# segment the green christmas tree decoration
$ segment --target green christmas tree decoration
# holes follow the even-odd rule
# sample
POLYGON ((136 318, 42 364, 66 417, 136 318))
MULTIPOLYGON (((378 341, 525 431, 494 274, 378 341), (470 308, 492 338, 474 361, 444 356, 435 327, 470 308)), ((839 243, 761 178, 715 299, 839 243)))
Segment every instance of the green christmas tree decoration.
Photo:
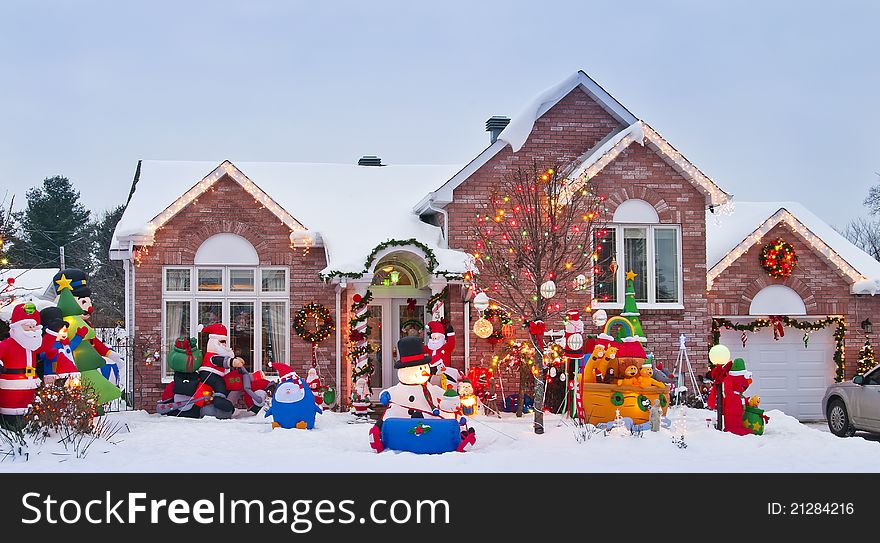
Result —
POLYGON ((858 367, 857 373, 864 375, 877 365, 877 363, 874 351, 869 339, 866 338, 864 346, 859 350, 858 367))
POLYGON ((640 314, 635 300, 634 279, 637 275, 633 271, 626 272, 625 300, 621 316, 629 320, 633 328, 633 335, 639 338, 639 341, 645 342, 646 340, 640 321, 640 314))
POLYGON ((82 309, 76 301, 69 286, 61 285, 58 306, 71 334, 75 334, 80 327, 87 327, 88 331, 85 338, 73 352, 74 361, 81 374, 81 383, 84 388, 91 388, 97 396, 99 404, 104 404, 121 397, 121 390, 111 383, 98 370, 105 365, 105 361, 94 348, 88 339, 95 338, 95 332, 82 317, 82 309))

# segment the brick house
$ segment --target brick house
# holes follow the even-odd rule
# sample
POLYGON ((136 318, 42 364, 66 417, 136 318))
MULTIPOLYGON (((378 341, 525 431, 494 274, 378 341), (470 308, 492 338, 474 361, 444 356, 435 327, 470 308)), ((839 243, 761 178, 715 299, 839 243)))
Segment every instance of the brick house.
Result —
MULTIPOLYGON (((137 407, 152 409, 170 375, 163 353, 179 334, 197 335, 197 326, 221 321, 229 327, 234 349, 247 357, 251 369, 270 373, 269 360, 288 362, 302 373, 312 364, 313 348, 291 331, 292 314, 313 301, 327 307, 338 326, 318 347, 316 354, 323 380, 338 383, 342 399, 348 398, 352 362, 347 355, 348 327, 354 297, 371 292, 370 319, 374 388, 380 390, 394 382, 392 363, 400 334, 421 334, 426 321, 441 316, 450 321, 458 336, 452 364, 461 369, 486 364, 492 347, 471 332, 471 323, 479 316, 470 303, 467 273, 472 270, 470 229, 493 184, 519 164, 572 164, 595 179, 605 195, 610 219, 608 248, 593 275, 592 290, 570 294, 564 305, 584 311, 603 308, 612 316, 623 309, 624 271, 638 272, 635 284, 642 325, 656 360, 670 367, 677 356, 680 333, 689 337, 690 357, 698 372, 706 368, 704 353, 715 323, 724 342, 738 353, 742 333, 724 326, 784 315, 809 323, 840 315, 849 326, 844 340, 846 377, 854 373, 857 348, 865 341, 857 324, 875 313, 880 265, 797 204, 731 204, 732 198, 649 126, 636 117, 582 71, 543 93, 508 124, 506 118, 489 119, 490 145, 465 166, 384 166, 377 157, 363 157, 357 165, 321 164, 139 161, 127 209, 115 232, 111 256, 124 262, 126 277, 126 326, 143 352, 163 352, 158 361, 134 360, 137 407), (757 262, 762 246, 780 236, 792 243, 800 258, 792 276, 783 281, 771 279, 757 262), (445 292, 444 304, 431 307, 429 303, 445 292)), ((813 331, 806 342, 793 330, 775 340, 769 326, 749 332, 743 350, 768 408, 778 407, 803 418, 822 418, 815 405, 836 373, 834 327, 813 331), (806 356, 811 362, 803 376, 794 370, 806 356)))

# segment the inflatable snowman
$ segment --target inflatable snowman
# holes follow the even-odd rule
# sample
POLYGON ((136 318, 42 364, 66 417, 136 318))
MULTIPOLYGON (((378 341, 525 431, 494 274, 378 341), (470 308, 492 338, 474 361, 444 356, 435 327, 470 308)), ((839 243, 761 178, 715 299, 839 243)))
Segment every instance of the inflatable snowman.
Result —
POLYGON ((430 383, 431 373, 431 355, 425 351, 423 342, 419 337, 409 336, 398 341, 399 360, 394 363, 399 383, 383 391, 380 396, 380 401, 386 408, 382 417, 370 431, 370 446, 379 453, 387 448, 418 453, 440 453, 452 451, 463 451, 475 442, 475 432, 467 426, 466 418, 454 419, 444 418, 441 413, 441 405, 445 407, 450 398, 444 398, 445 390, 430 383))

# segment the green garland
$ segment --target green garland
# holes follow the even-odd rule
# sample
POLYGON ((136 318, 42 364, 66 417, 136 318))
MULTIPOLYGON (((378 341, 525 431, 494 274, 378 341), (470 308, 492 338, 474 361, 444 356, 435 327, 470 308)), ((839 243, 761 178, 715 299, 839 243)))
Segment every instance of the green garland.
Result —
POLYGON ((390 247, 395 247, 414 246, 422 250, 425 255, 426 266, 428 271, 433 274, 442 276, 449 280, 459 280, 463 279, 463 274, 435 270, 439 264, 435 254, 430 247, 414 238, 403 240, 390 239, 377 245, 370 253, 366 259, 364 265, 364 270, 361 272, 345 272, 337 270, 332 270, 326 273, 318 273, 321 280, 326 281, 333 277, 342 277, 356 279, 363 277, 371 267, 376 256, 382 251, 390 247))
POLYGON ((313 302, 305 306, 296 312, 293 320, 292 327, 298 336, 307 342, 315 344, 319 343, 328 337, 335 329, 335 325, 331 313, 326 307, 319 303, 313 302), (306 324, 309 317, 313 317, 322 323, 314 331, 307 329, 306 324))
POLYGON ((428 300, 426 304, 427 310, 432 313, 433 313, 435 305, 440 301, 445 299, 447 297, 449 289, 447 284, 441 291, 436 294, 432 295, 428 300))
MULTIPOLYGON (((845 377, 844 341, 846 329, 844 318, 839 316, 829 316, 814 322, 797 320, 787 316, 779 316, 779 320, 787 326, 800 330, 810 332, 821 330, 833 324, 836 325, 834 336, 836 344, 835 352, 833 357, 836 367, 835 382, 842 382, 845 377)), ((757 319, 749 323, 738 324, 724 318, 712 318, 712 346, 717 345, 720 341, 721 327, 734 330, 754 332, 761 329, 772 326, 773 322, 769 319, 757 319)))

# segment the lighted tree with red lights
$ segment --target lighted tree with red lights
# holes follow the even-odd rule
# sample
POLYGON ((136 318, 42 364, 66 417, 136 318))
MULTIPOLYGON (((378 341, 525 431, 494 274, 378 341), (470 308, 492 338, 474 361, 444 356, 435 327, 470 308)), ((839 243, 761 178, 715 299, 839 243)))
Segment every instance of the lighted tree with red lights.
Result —
POLYGON ((474 246, 473 255, 479 271, 478 279, 484 291, 500 306, 520 319, 534 345, 535 405, 535 433, 543 434, 543 406, 546 369, 542 363, 543 326, 533 324, 564 315, 569 292, 588 288, 595 262, 600 258, 593 240, 600 236, 605 212, 604 197, 597 192, 594 182, 584 174, 570 177, 574 167, 544 169, 534 162, 531 168, 520 168, 507 175, 493 187, 484 206, 485 211, 477 215, 473 231, 474 246))

